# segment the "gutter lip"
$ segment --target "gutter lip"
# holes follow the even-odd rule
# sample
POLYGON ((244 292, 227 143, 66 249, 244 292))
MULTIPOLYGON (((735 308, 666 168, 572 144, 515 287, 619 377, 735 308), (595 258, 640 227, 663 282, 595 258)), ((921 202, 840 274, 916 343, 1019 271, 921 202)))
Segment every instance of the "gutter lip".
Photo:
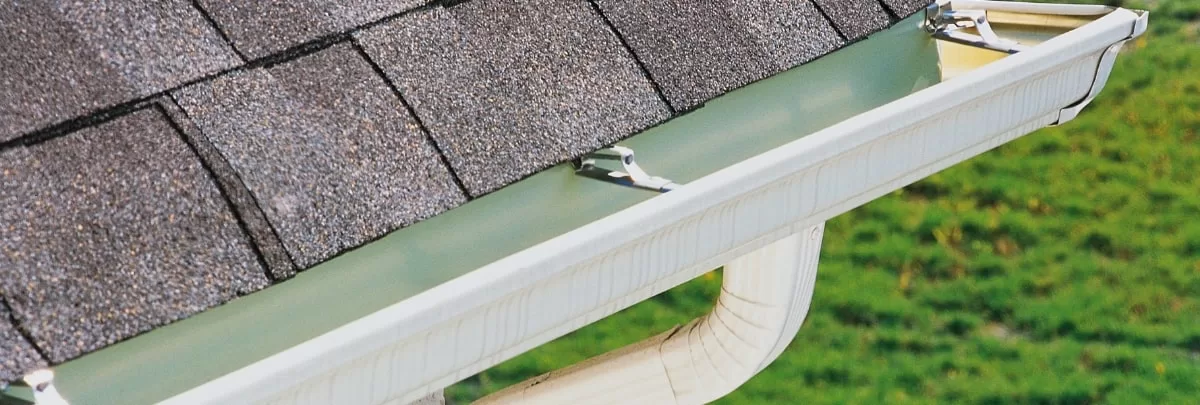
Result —
MULTIPOLYGON (((1009 87, 1095 52, 1145 31, 1145 14, 1117 8, 1087 25, 1063 34, 1029 50, 989 64, 968 73, 848 119, 817 132, 718 171, 679 188, 489 264, 260 361, 170 398, 165 403, 247 402, 265 400, 392 343, 426 333, 441 322, 486 308, 488 304, 599 257, 714 207, 733 200, 805 170, 818 167, 835 158, 875 140, 884 139, 889 133, 867 134, 872 127, 883 125, 896 131, 917 126, 954 107, 980 99, 985 95, 1009 87)), ((424 394, 413 391, 409 396, 424 394)))

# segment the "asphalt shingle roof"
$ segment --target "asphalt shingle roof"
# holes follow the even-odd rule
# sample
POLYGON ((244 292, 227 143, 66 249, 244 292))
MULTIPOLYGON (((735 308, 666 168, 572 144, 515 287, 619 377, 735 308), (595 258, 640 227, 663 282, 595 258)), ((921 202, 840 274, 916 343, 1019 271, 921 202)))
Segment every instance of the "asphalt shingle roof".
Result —
POLYGON ((12 149, 0 153, 0 223, 4 224, 4 236, 0 238, 0 290, 17 318, 52 362, 60 362, 267 286, 267 277, 224 198, 201 163, 160 111, 143 109, 123 117, 33 146, 12 149))
POLYGON ((180 105, 217 149, 227 159, 275 227, 285 247, 299 267, 309 267, 345 249, 355 247, 395 229, 439 213, 462 203, 466 199, 426 136, 382 78, 347 44, 342 44, 272 67, 241 71, 181 89, 175 95, 180 105))
POLYGON ((238 65, 241 61, 189 1, 179 0, 159 1, 137 0, 113 2, 77 1, 47 2, 0 1, 0 38, 4 38, 5 45, 0 47, 0 142, 110 106, 153 94, 195 79, 238 65))
POLYGON ((932 2, 925 0, 879 0, 893 14, 901 18, 905 18, 923 9, 932 2))
POLYGON ((274 279, 284 279, 295 273, 296 267, 273 226, 259 207, 258 202, 242 180, 241 175, 174 101, 166 97, 161 97, 156 103, 170 119, 212 174, 240 220, 247 233, 274 279))
POLYGON ((35 368, 64 361, 256 291, 354 247, 447 210, 541 170, 656 125, 728 91, 827 54, 921 9, 928 0, 472 0, 465 1, 381 0, 265 2, 132 0, 121 2, 2 2, 0 13, 0 131, 0 381, 10 381, 35 368))
POLYGON ((813 0, 824 12, 833 24, 844 37, 850 40, 856 40, 890 25, 890 20, 880 3, 874 0, 813 0))
POLYGON ((344 32, 349 29, 409 10, 425 2, 421 0, 359 0, 337 1, 309 0, 272 1, 215 0, 198 0, 200 4, 224 31, 237 49, 250 58, 258 58, 332 34, 344 32))

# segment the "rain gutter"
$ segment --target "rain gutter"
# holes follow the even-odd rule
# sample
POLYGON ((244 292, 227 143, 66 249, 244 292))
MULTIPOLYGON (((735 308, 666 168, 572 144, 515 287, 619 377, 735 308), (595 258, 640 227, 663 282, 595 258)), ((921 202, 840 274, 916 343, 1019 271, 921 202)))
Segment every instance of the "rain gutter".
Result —
MULTIPOLYGON (((926 11, 927 25, 939 44, 943 75, 958 77, 767 153, 690 185, 693 189, 708 186, 717 191, 730 190, 737 198, 698 210, 701 225, 705 216, 721 217, 732 209, 733 224, 703 231, 743 233, 754 250, 726 262, 722 289, 712 312, 684 326, 572 366, 535 377, 483 398, 479 404, 608 404, 612 403, 699 404, 712 402, 733 391, 771 363, 789 345, 808 312, 815 282, 824 220, 903 185, 1044 126, 1064 123, 1074 118, 1103 88, 1122 43, 1145 31, 1147 14, 1096 6, 1008 3, 967 0, 935 4, 926 11), (764 235, 785 235, 762 246, 764 235), (733 180, 739 177, 752 184, 745 190, 733 180), (751 173, 773 178, 762 181, 744 176, 751 173)), ((668 258, 678 257, 685 242, 673 240, 676 224, 667 225, 668 233, 645 235, 664 247, 668 258)), ((678 211, 694 208, 694 201, 679 201, 678 211)), ((655 269, 657 262, 631 266, 655 269)))
MULTIPOLYGON (((558 166, 303 272, 292 280, 55 367, 57 389, 67 399, 89 404, 122 403, 407 403, 779 240, 811 228, 836 215, 1040 127, 1067 121, 1101 88, 1116 45, 1144 31, 1146 14, 1104 7, 1040 38, 1037 29, 1031 36, 1042 42, 1020 53, 955 71, 945 55, 970 53, 929 37, 920 13, 887 30, 823 58, 727 94, 690 113, 621 142, 636 151, 643 166, 684 186, 662 195, 576 176, 571 165, 558 166), (946 72, 956 72, 954 79, 938 83, 946 72)), ((1023 21, 1005 35, 1026 33, 1023 21)), ((961 2, 966 9, 985 2, 961 2)))

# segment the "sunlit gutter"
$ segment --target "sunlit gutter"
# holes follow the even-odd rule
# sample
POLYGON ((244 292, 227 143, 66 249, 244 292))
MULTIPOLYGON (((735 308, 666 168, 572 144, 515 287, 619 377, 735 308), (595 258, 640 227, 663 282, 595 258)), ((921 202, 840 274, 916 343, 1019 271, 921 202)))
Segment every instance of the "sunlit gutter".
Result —
MULTIPOLYGON (((954 78, 698 179, 667 193, 502 259, 170 399, 170 403, 294 402, 302 399, 312 403, 369 403, 381 398, 401 404, 420 397, 779 240, 801 232, 896 189, 1042 127, 1066 122, 1102 88, 1119 45, 1145 31, 1147 13, 1096 6, 1047 6, 967 1, 948 5, 965 9, 1000 7, 1003 14, 1050 12, 1089 17, 1091 21, 1015 54, 971 67, 958 66, 954 78)), ((955 53, 954 44, 943 47, 943 53, 955 53)))
MULTIPOLYGON (((969 1, 945 3, 928 14, 976 17, 983 11, 996 37, 969 26, 955 27, 956 42, 937 40, 917 27, 930 16, 917 16, 818 61, 730 93, 693 112, 622 142, 638 151, 638 161, 655 175, 674 180, 663 195, 583 178, 567 168, 555 168, 339 257, 275 287, 55 367, 55 388, 74 403, 372 403, 405 404, 722 265, 775 256, 757 278, 793 288, 769 293, 790 298, 778 318, 764 319, 762 341, 775 342, 747 352, 738 370, 713 368, 727 377, 722 384, 676 377, 669 392, 650 383, 647 389, 685 404, 721 396, 763 368, 791 338, 805 313, 813 282, 783 268, 805 262, 793 256, 763 253, 812 232, 828 219, 938 171, 1042 127, 1068 122, 1102 89, 1122 43, 1146 31, 1146 13, 1100 6, 1044 5, 969 1), (941 84, 919 72, 921 64, 877 56, 889 48, 940 54, 941 84), (444 231, 476 224, 489 246, 466 246, 482 241, 444 231), (849 66, 890 71, 889 79, 854 77, 849 66), (520 211, 526 205, 543 210, 496 220, 495 210, 520 211), (981 39, 1006 52, 969 45, 981 39), (796 70, 806 70, 834 79, 823 82, 796 70), (696 384, 706 388, 688 393, 681 389, 696 384)), ((520 398, 580 396, 576 384, 560 380, 532 392, 518 386, 507 392, 520 398)), ((751 298, 759 293, 747 283, 730 290, 751 298)))

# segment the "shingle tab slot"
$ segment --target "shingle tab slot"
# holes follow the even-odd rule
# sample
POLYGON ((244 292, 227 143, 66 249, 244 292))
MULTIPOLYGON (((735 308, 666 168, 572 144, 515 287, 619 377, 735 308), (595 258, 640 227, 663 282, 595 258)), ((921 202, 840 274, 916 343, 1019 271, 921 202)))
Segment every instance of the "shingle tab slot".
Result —
POLYGON ((337 1, 307 0, 274 1, 206 0, 198 0, 201 5, 223 29, 237 48, 254 60, 322 37, 345 32, 356 27, 406 11, 423 4, 426 0, 359 0, 337 1))
POLYGON ((861 39, 888 26, 891 22, 888 14, 876 0, 812 0, 816 2, 839 30, 848 39, 852 41, 861 39))
POLYGON ((729 0, 596 0, 602 11, 632 46, 674 107, 680 110, 691 109, 716 96, 821 56, 843 45, 843 41, 830 24, 808 0, 775 0, 753 1, 729 0))
POLYGON ((26 339, 14 323, 14 318, 9 309, 4 298, 0 295, 0 386, 7 382, 11 382, 19 380, 23 374, 45 366, 46 362, 31 343, 26 339))
POLYGON ((881 3, 895 15, 902 19, 907 17, 923 9, 934 2, 927 0, 880 0, 881 3))

